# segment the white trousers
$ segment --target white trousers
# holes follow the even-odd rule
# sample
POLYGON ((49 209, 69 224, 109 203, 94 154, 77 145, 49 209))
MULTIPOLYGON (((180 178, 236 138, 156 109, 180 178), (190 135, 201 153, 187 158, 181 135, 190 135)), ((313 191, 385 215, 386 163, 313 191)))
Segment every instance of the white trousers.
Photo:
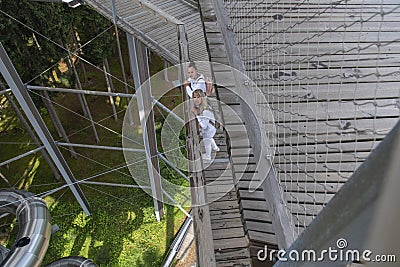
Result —
POLYGON ((203 138, 203 142, 205 147, 205 154, 207 157, 211 157, 211 151, 213 150, 217 150, 218 148, 217 144, 216 144, 214 139, 212 138, 203 138))

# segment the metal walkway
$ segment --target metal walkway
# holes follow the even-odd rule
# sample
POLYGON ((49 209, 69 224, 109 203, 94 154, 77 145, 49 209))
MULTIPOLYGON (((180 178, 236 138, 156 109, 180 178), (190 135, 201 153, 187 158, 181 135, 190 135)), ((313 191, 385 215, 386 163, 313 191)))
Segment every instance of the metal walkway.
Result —
MULTIPOLYGON (((231 216, 239 217, 242 223, 246 241, 245 246, 247 251, 242 253, 249 257, 246 264, 237 262, 238 266, 257 266, 257 261, 256 257, 258 251, 266 245, 271 249, 277 248, 277 242, 272 225, 272 220, 268 209, 264 190, 260 188, 253 192, 249 191, 249 187, 252 180, 259 178, 256 168, 256 164, 253 153, 253 149, 250 144, 249 139, 248 132, 243 122, 242 104, 239 100, 239 97, 234 93, 236 91, 233 75, 229 68, 221 66, 214 69, 214 76, 216 84, 224 84, 230 88, 218 87, 218 98, 224 104, 222 110, 226 129, 229 134, 228 139, 229 157, 234 169, 233 174, 233 181, 235 185, 234 192, 237 196, 235 204, 239 212, 233 215, 233 210, 231 216)), ((215 13, 213 2, 208 0, 199 0, 206 38, 209 49, 211 62, 220 63, 225 65, 229 65, 228 53, 225 46, 219 23, 215 13)), ((211 213, 211 221, 218 219, 211 213)), ((262 266, 269 266, 270 263, 264 262, 262 266)), ((216 265, 219 266, 218 260, 216 265)))
POLYGON ((107 0, 88 0, 84 2, 112 21, 116 18, 117 25, 126 32, 134 36, 142 42, 149 48, 168 61, 173 64, 179 64, 179 49, 176 25, 181 24, 185 25, 186 30, 189 42, 189 48, 190 58, 192 61, 203 60, 208 57, 204 37, 203 30, 198 9, 188 1, 178 0, 170 0, 166 1, 154 0, 147 1, 139 0, 117 0, 113 1, 107 0), (114 8, 112 2, 115 2, 114 8))

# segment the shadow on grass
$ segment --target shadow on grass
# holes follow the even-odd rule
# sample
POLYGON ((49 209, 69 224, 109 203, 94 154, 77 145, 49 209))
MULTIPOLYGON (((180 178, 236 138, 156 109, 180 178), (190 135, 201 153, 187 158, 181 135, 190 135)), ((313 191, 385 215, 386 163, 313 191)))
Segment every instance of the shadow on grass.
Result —
MULTIPOLYGON (((131 234, 142 225, 144 216, 143 209, 147 208, 150 202, 143 198, 136 198, 132 201, 132 205, 122 201, 117 202, 115 198, 101 194, 97 194, 94 198, 89 198, 91 205, 91 216, 85 216, 80 208, 75 201, 59 201, 51 211, 53 216, 52 223, 56 223, 60 227, 60 231, 52 235, 51 242, 45 258, 45 262, 49 262, 56 258, 71 255, 80 255, 91 258, 98 266, 121 266, 118 260, 124 248, 124 241, 130 238, 131 234)), ((118 188, 113 190, 115 195, 122 199, 126 199, 127 190, 123 188, 118 188)), ((91 195, 89 191, 87 195, 91 195)), ((132 198, 132 191, 130 195, 132 198)))

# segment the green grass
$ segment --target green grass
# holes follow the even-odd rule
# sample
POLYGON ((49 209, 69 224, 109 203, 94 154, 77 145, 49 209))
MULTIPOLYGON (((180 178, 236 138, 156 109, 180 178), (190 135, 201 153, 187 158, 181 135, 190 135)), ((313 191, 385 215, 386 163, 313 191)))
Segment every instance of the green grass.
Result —
MULTIPOLYGON (((166 213, 160 223, 155 218, 152 197, 139 189, 81 184, 81 187, 86 195, 91 207, 91 216, 86 217, 69 189, 63 189, 45 198, 52 217, 51 223, 59 226, 60 230, 51 236, 50 244, 43 263, 44 264, 65 256, 78 255, 90 258, 99 266, 160 266, 176 233, 185 219, 183 214, 178 208, 166 205, 165 209, 166 213)), ((1 172, 15 188, 27 190, 34 193, 40 193, 60 186, 63 182, 56 181, 50 169, 39 152, 0 168, 1 172)), ((77 159, 71 157, 67 148, 60 149, 77 179, 83 179, 124 164, 125 160, 122 152, 115 151, 74 148, 79 155, 77 159)), ((0 162, 35 148, 26 131, 5 100, 1 97, 0 141, 1 145, 0 162)), ((58 94, 53 96, 54 101, 65 107, 55 106, 65 129, 72 143, 96 144, 90 122, 78 115, 81 111, 77 96, 72 94, 58 94)), ((121 131, 124 112, 120 112, 117 122, 112 116, 100 122, 104 127, 96 127, 101 141, 99 145, 110 146, 121 146, 121 131)), ((88 96, 87 98, 94 120, 99 121, 113 113, 107 97, 88 96)), ((135 184, 127 168, 123 168, 116 172, 112 172, 95 178, 94 181, 135 184)), ((90 82, 83 87, 89 90, 106 91, 104 78, 104 74, 88 66, 90 82)), ((12 246, 18 229, 17 223, 11 217, 5 217, 0 224, 4 224, 1 231, 12 233, 2 238, 7 247, 12 246)), ((162 174, 176 184, 188 184, 164 164, 160 163, 162 174)), ((57 139, 57 134, 45 109, 39 109, 53 136, 57 139)), ((119 65, 117 57, 109 61, 112 72, 118 75, 119 65)), ((122 98, 117 105, 117 111, 123 111, 127 104, 122 98)), ((6 182, 0 179, 0 188, 9 188, 6 182)), ((116 83, 117 91, 124 92, 124 88, 116 83)), ((152 64, 160 65, 159 59, 155 58, 152 64)), ((160 124, 160 116, 156 112, 156 118, 160 124)), ((180 102, 179 98, 173 101, 180 102)))

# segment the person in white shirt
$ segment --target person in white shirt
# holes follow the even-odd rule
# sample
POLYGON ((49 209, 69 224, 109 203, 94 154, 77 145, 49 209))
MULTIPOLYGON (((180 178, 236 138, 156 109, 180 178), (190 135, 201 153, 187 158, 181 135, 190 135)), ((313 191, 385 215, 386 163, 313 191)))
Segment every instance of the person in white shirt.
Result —
POLYGON ((200 128, 200 133, 203 138, 203 142, 205 147, 205 154, 203 154, 203 160, 207 161, 211 160, 211 154, 212 150, 219 152, 220 150, 213 138, 216 132, 215 123, 215 119, 214 114, 211 107, 207 103, 207 98, 201 88, 194 90, 192 95, 194 104, 192 108, 192 112, 196 115, 200 128))
POLYGON ((192 97, 193 93, 196 89, 201 89, 204 93, 205 95, 206 91, 206 83, 204 75, 200 73, 199 74, 196 66, 195 63, 191 62, 188 66, 188 77, 189 77, 185 84, 186 86, 186 91, 190 98, 192 97))

